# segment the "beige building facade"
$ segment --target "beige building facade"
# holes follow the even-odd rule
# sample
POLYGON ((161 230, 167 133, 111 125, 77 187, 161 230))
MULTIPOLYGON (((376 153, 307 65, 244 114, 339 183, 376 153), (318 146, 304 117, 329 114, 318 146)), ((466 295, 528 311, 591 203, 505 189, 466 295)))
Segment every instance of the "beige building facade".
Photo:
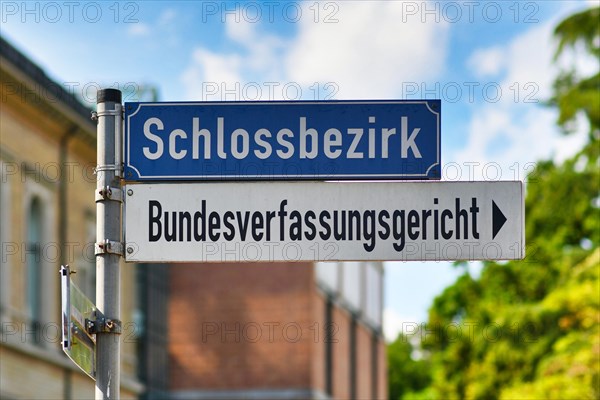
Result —
MULTIPOLYGON (((50 80, 44 72, 2 38, 0 38, 0 155, 1 186, 0 203, 1 248, 0 289, 0 398, 5 399, 81 399, 94 397, 94 382, 64 355, 61 348, 60 287, 59 267, 67 263, 75 270, 74 281, 93 301, 95 297, 95 260, 93 244, 95 240, 95 145, 96 127, 89 117, 91 113, 59 84, 50 80)), ((122 307, 124 327, 122 351, 122 398, 137 398, 144 388, 137 378, 136 326, 131 322, 137 307, 134 296, 124 296, 122 307)), ((128 293, 135 293, 135 266, 122 264, 122 290, 128 293)))

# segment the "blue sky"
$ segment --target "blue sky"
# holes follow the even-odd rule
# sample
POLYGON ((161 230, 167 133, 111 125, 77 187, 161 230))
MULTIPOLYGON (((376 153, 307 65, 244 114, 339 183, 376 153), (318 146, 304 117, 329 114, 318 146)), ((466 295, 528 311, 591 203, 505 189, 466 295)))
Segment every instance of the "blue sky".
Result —
MULTIPOLYGON (((162 100, 375 99, 442 98, 442 144, 443 180, 498 179, 524 179, 536 160, 552 157, 560 161, 574 152, 584 140, 584 134, 562 137, 554 124, 556 113, 541 104, 551 94, 551 83, 559 68, 551 64, 555 44, 551 34, 555 23, 571 13, 599 1, 485 1, 457 2, 389 1, 223 2, 219 1, 73 2, 2 2, 2 35, 41 66, 52 78, 94 105, 96 88, 109 86, 126 90, 134 85, 157 85, 162 100)), ((434 263, 387 263, 386 268, 386 335, 391 338, 405 322, 423 322, 432 299, 460 273, 447 262, 434 263)), ((575 62, 583 71, 596 67, 598 62, 573 55, 562 60, 563 66, 575 62)), ((468 268, 476 275, 480 265, 473 263, 468 268)), ((137 101, 133 95, 124 100, 137 101)), ((579 132, 586 131, 582 121, 579 132)))

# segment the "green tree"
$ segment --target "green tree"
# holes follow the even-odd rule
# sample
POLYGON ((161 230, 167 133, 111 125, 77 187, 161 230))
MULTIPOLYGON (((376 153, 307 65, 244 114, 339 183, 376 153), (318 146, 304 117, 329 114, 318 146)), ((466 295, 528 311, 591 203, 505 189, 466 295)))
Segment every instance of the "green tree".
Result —
MULTIPOLYGON (((555 95, 552 100, 552 104, 558 107, 559 113, 558 124, 569 132, 569 122, 573 121, 579 112, 584 112, 592 127, 590 131, 591 141, 598 141, 598 130, 600 126, 600 96, 598 95, 600 87, 600 71, 589 77, 580 77, 574 64, 570 69, 561 73, 554 83, 555 95)), ((573 15, 561 22, 555 29, 554 34, 559 38, 559 44, 556 53, 555 58, 562 56, 567 49, 573 49, 582 44, 586 51, 598 60, 600 56, 600 45, 598 39, 600 35, 600 7, 595 7, 573 15)))
POLYGON ((427 360, 414 360, 413 355, 415 348, 411 343, 411 337, 401 333, 394 342, 387 346, 389 394, 390 399, 399 400, 409 393, 421 391, 429 385, 431 381, 429 374, 429 366, 427 360))
MULTIPOLYGON (((582 76, 574 66, 556 78, 554 96, 549 103, 559 110, 558 125, 569 135, 577 116, 583 114, 590 127, 587 142, 578 154, 559 165, 551 161, 540 162, 528 181, 526 204, 526 237, 528 245, 526 259, 502 264, 494 262, 485 263, 480 278, 474 279, 466 273, 436 298, 429 312, 428 331, 436 334, 425 335, 422 345, 431 355, 428 363, 419 364, 424 368, 430 368, 431 386, 420 393, 444 399, 587 398, 600 398, 600 167, 600 68, 591 76, 582 76)), ((595 7, 568 17, 557 26, 555 34, 559 40, 557 58, 566 51, 580 46, 597 59, 600 55, 600 9, 595 7)))

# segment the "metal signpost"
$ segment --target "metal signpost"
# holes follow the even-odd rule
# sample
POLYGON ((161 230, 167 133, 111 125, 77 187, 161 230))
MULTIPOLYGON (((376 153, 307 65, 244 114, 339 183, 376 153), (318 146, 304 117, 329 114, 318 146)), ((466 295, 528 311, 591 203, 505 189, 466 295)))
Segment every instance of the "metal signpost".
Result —
POLYGON ((63 351, 81 368, 96 381, 95 399, 118 399, 120 395, 120 341, 119 336, 121 332, 120 309, 120 260, 123 255, 122 224, 121 217, 123 194, 121 186, 122 172, 122 137, 123 115, 120 90, 104 89, 97 93, 97 111, 93 113, 92 118, 97 121, 97 185, 95 193, 96 209, 96 242, 95 246, 96 264, 96 304, 86 297, 70 279, 71 272, 68 266, 61 267, 63 351))
POLYGON ((440 100, 393 101, 230 102, 210 103, 125 103, 125 178, 129 181, 186 180, 311 180, 378 179, 440 179, 440 141, 441 107, 440 100))
POLYGON ((97 371, 96 386, 96 399, 118 399, 120 387, 120 336, 121 331, 120 310, 120 270, 119 263, 123 253, 122 238, 121 206, 123 198, 121 186, 122 164, 122 117, 121 92, 114 89, 99 90, 97 97, 97 156, 96 223, 96 307, 103 317, 96 319, 96 343, 97 347, 96 360, 97 371))
POLYGON ((68 265, 61 269, 62 289, 63 349, 96 383, 96 399, 119 399, 120 382, 120 299, 119 260, 124 256, 128 262, 304 261, 351 260, 475 260, 519 259, 525 256, 524 221, 524 190, 522 182, 434 182, 441 178, 440 138, 441 100, 380 101, 168 103, 126 103, 123 111, 120 90, 105 89, 98 91, 97 108, 97 180, 96 305, 86 298, 71 280, 68 265), (421 180, 430 182, 321 182, 327 180, 421 180), (121 180, 138 183, 121 188, 121 180), (124 227, 121 220, 123 202, 126 216, 124 227))
POLYGON ((521 259, 524 252, 524 235, 523 184, 518 182, 271 182, 258 184, 250 182, 224 183, 139 184, 126 186, 126 260, 145 262, 178 262, 271 261, 398 260, 404 261, 425 260, 468 260, 521 259))

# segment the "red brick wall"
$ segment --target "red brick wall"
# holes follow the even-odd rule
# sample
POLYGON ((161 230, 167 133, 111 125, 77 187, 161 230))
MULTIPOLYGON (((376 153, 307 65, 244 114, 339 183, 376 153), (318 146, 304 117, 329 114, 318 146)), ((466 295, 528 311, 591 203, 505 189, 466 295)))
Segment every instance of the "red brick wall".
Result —
POLYGON ((309 263, 230 264, 216 264, 174 265, 171 270, 169 317, 169 366, 171 390, 201 389, 306 388, 311 385, 311 362, 314 337, 314 289, 313 266, 309 263))
MULTIPOLYGON (((233 390, 310 388, 326 393, 325 353, 326 345, 325 329, 326 299, 316 287, 313 265, 309 263, 227 264, 174 265, 170 271, 169 336, 169 374, 171 390, 233 390)), ((332 316, 335 327, 332 346, 332 375, 333 397, 337 399, 349 399, 351 394, 350 369, 350 313, 334 305, 332 316)), ((356 336, 356 394, 358 399, 370 399, 372 394, 372 379, 371 330, 358 322, 356 336)), ((387 373, 385 365, 385 345, 380 341, 378 363, 378 398, 387 398, 387 373)))
POLYGON ((332 337, 333 357, 333 361, 332 365, 333 371, 333 397, 337 399, 350 399, 350 338, 349 331, 351 322, 349 314, 341 309, 334 306, 333 313, 334 332, 332 337))
POLYGON ((372 399, 372 382, 371 375, 372 377, 371 338, 371 332, 363 325, 359 323, 357 327, 357 390, 356 394, 358 399, 372 399))

